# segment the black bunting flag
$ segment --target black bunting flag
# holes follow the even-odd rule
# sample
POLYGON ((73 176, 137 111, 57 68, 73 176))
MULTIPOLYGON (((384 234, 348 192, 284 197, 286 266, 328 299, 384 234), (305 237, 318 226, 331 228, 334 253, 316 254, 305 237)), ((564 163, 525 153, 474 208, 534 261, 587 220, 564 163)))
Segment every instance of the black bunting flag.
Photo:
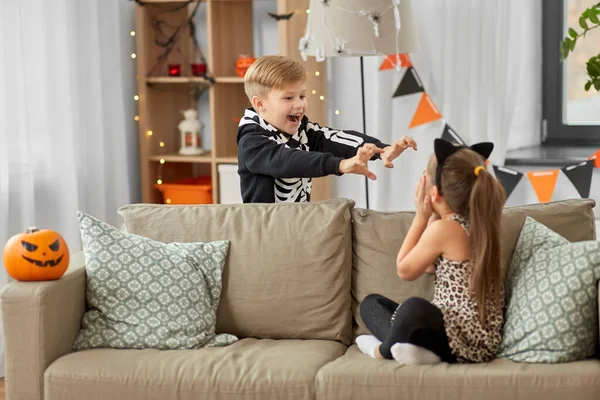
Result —
POLYGON ((561 169, 573 184, 582 198, 588 198, 590 193, 591 184, 594 165, 594 160, 589 160, 573 165, 564 167, 561 169))
POLYGON ((493 165, 495 175, 498 180, 504 188, 506 193, 506 198, 508 198, 514 189, 520 181, 523 175, 522 173, 505 167, 493 165))

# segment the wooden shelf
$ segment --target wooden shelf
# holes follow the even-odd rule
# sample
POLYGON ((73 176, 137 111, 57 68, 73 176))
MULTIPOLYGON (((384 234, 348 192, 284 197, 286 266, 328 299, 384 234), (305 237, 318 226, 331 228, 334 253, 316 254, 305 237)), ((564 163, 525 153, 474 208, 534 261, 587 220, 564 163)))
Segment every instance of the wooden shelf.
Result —
POLYGON ((147 3, 159 4, 162 3, 184 3, 187 1, 183 0, 145 0, 142 2, 147 3))
POLYGON ((182 155, 175 153, 176 154, 153 155, 149 157, 149 160, 152 161, 158 162, 163 159, 167 162, 186 163, 209 163, 213 161, 212 157, 210 152, 205 153, 207 154, 195 156, 182 155))
MULTIPOLYGON (((136 2, 136 59, 138 82, 138 124, 142 202, 149 203, 163 203, 162 194, 154 187, 158 179, 167 182, 195 176, 211 176, 213 203, 220 203, 219 164, 238 164, 236 138, 239 118, 250 104, 244 91, 243 78, 236 75, 235 62, 241 54, 251 54, 257 57, 261 54, 253 54, 253 0, 205 0, 199 6, 199 15, 203 15, 206 28, 206 59, 208 70, 215 81, 192 75, 191 64, 196 57, 188 20, 197 0, 189 4, 184 0, 143 0, 145 5, 136 2), (211 128, 204 132, 210 136, 212 149, 202 156, 187 156, 178 154, 180 143, 180 133, 177 128, 182 118, 181 111, 190 108, 198 108, 197 94, 190 90, 198 86, 202 89, 210 87, 208 95, 211 128), (164 48, 157 43, 156 22, 159 18, 164 24, 164 34, 169 35, 180 29, 175 46, 177 50, 164 55, 164 48), (180 64, 182 76, 174 77, 168 75, 168 64, 180 64), (151 130, 153 135, 146 135, 151 130)), ((288 22, 278 24, 278 39, 280 46, 279 54, 287 54, 298 59, 297 44, 305 29, 306 14, 298 15, 288 22)), ((322 67, 309 59, 307 86, 326 95, 326 75, 323 70, 318 78, 313 73, 322 67)), ((278 13, 288 13, 296 9, 307 9, 310 0, 277 0, 278 13)), ((311 117, 326 125, 326 109, 323 102, 318 102, 311 107, 311 117)), ((328 197, 319 195, 318 182, 326 178, 314 181, 312 199, 317 200, 328 197)))
POLYGON ((234 83, 243 84, 244 82, 244 77, 232 76, 230 77, 215 77, 216 84, 217 83, 234 83))
POLYGON ((197 83, 202 84, 207 86, 211 83, 206 79, 202 77, 146 77, 146 83, 153 84, 182 84, 197 83))
POLYGON ((215 162, 218 163, 237 164, 238 162, 238 158, 237 156, 233 156, 231 157, 219 157, 215 158, 215 162))

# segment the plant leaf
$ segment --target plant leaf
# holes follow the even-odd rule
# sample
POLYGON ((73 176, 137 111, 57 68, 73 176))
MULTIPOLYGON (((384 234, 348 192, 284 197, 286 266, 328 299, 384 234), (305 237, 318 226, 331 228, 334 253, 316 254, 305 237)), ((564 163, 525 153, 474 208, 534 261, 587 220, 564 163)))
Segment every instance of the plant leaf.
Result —
POLYGON ((583 29, 588 30, 589 28, 586 21, 585 17, 580 17, 579 22, 579 24, 583 29))
POLYGON ((587 81, 585 85, 585 91, 589 91, 589 89, 590 89, 592 85, 592 81, 587 81))
POLYGON ((589 75, 594 78, 596 77, 600 77, 600 62, 594 58, 591 58, 587 63, 587 69, 588 75, 589 75))
POLYGON ((570 50, 570 48, 569 43, 565 40, 566 41, 562 41, 560 46, 561 58, 563 60, 567 58, 569 54, 570 50))
POLYGON ((569 28, 569 35, 574 39, 576 39, 578 35, 576 31, 572 28, 569 28))
POLYGON ((594 86, 596 90, 600 91, 600 79, 596 79, 594 82, 594 86))
POLYGON ((597 16, 597 14, 590 12, 589 18, 591 22, 596 23, 594 24, 599 24, 600 22, 600 21, 597 16))

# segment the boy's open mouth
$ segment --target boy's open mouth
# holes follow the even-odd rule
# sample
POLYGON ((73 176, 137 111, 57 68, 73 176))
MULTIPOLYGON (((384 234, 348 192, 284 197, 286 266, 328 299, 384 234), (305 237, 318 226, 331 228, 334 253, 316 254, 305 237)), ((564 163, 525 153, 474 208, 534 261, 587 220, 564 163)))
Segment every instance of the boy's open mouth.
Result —
POLYGON ((288 120, 294 123, 298 123, 300 119, 301 114, 291 114, 293 115, 288 115, 288 120))

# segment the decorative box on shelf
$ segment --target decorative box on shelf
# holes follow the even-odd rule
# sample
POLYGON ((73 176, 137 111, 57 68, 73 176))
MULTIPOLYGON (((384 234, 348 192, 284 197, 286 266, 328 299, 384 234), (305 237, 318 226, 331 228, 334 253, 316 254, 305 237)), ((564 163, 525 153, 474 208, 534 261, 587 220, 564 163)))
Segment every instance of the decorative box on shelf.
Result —
POLYGON ((212 185, 210 176, 200 176, 198 177, 193 177, 180 179, 169 183, 155 184, 155 186, 162 194, 164 204, 212 204, 212 185))

